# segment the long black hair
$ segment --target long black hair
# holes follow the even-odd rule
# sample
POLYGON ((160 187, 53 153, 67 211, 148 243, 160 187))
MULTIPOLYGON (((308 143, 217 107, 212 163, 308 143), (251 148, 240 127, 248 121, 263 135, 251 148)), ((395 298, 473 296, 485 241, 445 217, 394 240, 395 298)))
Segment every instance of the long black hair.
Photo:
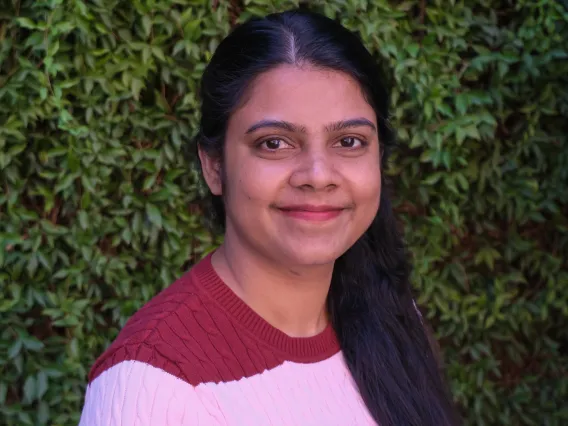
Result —
MULTIPOLYGON (((402 239, 399 234, 387 192, 382 190, 378 214, 364 235, 335 263, 328 301, 328 308, 333 326, 337 334, 345 360, 368 410, 380 426, 451 426, 460 424, 421 318, 414 304, 409 279, 411 269, 402 239)), ((335 21, 315 13, 297 10, 269 15, 261 19, 253 19, 238 27, 221 42, 204 72, 201 85, 201 120, 197 143, 207 154, 222 161, 225 135, 230 115, 246 100, 247 90, 258 75, 281 64, 308 65, 344 72, 356 79, 377 116, 383 170, 394 141, 388 122, 388 93, 381 81, 379 67, 357 36, 335 21)), ((222 197, 212 197, 213 214, 219 227, 224 230, 225 214, 222 197)), ((382 173, 383 189, 386 178, 382 173)))

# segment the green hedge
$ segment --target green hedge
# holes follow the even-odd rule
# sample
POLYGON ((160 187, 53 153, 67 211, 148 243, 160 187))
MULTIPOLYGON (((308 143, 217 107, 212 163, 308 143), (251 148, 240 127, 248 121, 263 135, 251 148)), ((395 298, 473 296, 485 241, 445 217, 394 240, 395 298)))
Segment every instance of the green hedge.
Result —
MULTIPOLYGON (((219 242, 204 229, 198 204, 203 188, 186 153, 197 122, 196 88, 201 72, 221 38, 241 19, 295 5, 293 0, 4 0, 0 9, 0 335, 0 424, 78 424, 88 369, 132 313, 219 242)), ((455 396, 469 425, 568 425, 568 141, 568 15, 565 2, 554 0, 469 0, 405 1, 327 0, 311 2, 313 6, 356 30, 387 70, 392 88, 393 122, 402 146, 391 167, 396 203, 416 265, 414 280, 422 310, 435 329, 445 356, 455 396)))

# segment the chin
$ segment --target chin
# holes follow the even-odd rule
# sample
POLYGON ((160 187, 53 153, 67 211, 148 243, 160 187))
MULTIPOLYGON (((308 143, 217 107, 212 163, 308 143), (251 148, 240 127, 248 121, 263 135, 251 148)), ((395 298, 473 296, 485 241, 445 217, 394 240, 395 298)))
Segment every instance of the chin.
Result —
POLYGON ((325 244, 319 247, 310 243, 304 243, 303 245, 300 243, 290 250, 286 250, 289 252, 289 260, 294 264, 300 266, 315 266, 328 265, 333 263, 349 248, 343 249, 338 249, 325 244), (299 250, 298 247, 302 247, 299 250))

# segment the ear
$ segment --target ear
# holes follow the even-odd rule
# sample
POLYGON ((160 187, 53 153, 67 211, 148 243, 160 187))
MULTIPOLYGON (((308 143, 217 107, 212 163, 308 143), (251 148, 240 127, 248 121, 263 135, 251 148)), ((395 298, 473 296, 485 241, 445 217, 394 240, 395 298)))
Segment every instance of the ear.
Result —
POLYGON ((198 149, 198 154, 200 159, 203 175, 208 186, 210 190, 213 194, 218 196, 222 195, 222 186, 221 163, 219 159, 212 157, 208 154, 199 146, 198 149))

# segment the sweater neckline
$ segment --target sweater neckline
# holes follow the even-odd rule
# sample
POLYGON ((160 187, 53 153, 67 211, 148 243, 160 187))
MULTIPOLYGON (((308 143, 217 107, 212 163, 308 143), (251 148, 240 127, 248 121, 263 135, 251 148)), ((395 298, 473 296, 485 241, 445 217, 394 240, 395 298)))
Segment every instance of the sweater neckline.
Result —
POLYGON ((258 339, 263 341, 285 355, 288 361, 306 363, 319 362, 332 356, 339 352, 340 346, 335 332, 330 322, 321 333, 310 337, 291 337, 269 323, 251 308, 226 285, 216 272, 212 264, 212 251, 192 268, 201 286, 216 303, 242 326, 258 339))

